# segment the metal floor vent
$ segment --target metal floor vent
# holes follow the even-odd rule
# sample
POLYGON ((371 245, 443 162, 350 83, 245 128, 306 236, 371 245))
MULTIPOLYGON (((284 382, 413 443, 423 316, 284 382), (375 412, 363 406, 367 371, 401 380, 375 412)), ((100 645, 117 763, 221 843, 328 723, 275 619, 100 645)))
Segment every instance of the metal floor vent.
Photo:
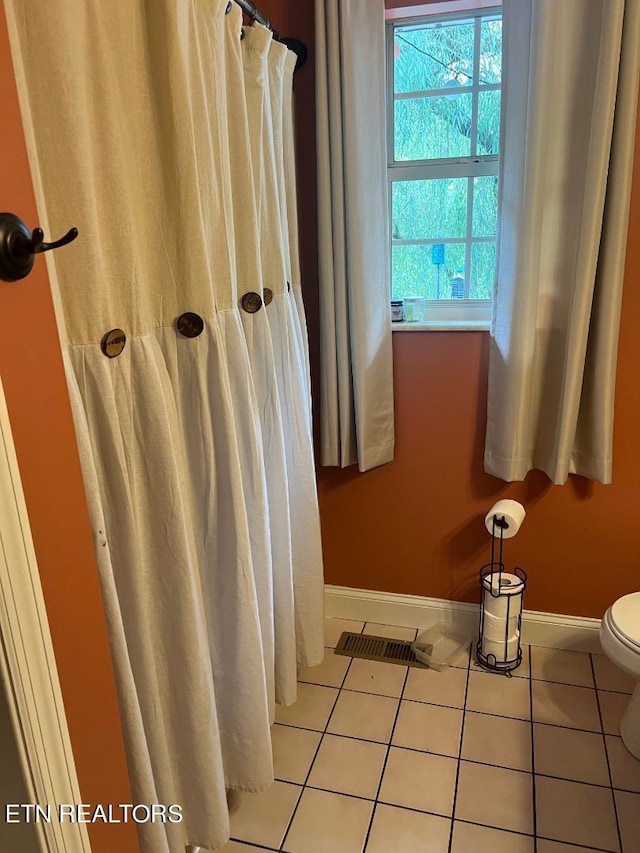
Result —
POLYGON ((383 637, 347 632, 343 632, 335 649, 335 654, 370 660, 424 668, 429 668, 424 664, 418 661, 411 647, 411 641, 404 641, 383 637))

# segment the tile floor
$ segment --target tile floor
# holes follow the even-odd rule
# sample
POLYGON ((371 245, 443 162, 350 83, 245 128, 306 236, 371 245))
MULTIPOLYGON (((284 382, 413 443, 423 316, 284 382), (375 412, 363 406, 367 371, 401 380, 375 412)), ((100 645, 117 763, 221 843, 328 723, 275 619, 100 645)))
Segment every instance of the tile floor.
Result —
POLYGON ((338 657, 331 652, 344 629, 413 640, 415 630, 335 619, 326 622, 326 658, 322 665, 300 671, 299 699, 294 706, 278 710, 273 735, 276 783, 264 793, 244 796, 240 809, 232 819, 232 840, 225 849, 229 853, 270 850, 291 853, 578 853, 588 851, 640 853, 640 764, 623 748, 617 726, 634 684, 603 656, 525 646, 523 663, 512 678, 481 671, 465 651, 444 672, 338 657))

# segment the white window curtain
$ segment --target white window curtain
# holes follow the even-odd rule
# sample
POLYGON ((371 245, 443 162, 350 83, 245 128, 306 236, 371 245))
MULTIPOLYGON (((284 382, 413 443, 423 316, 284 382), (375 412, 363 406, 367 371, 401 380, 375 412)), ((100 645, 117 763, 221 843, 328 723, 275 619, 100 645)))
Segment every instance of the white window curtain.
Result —
POLYGON ((392 359, 390 312, 389 243, 386 174, 384 0, 316 0, 316 67, 321 364, 321 438, 322 464, 345 467, 357 462, 361 472, 392 460, 394 443, 392 359))
POLYGON ((554 483, 564 483, 571 472, 605 483, 611 482, 614 386, 637 106, 640 35, 640 0, 503 0, 503 125, 497 279, 489 376, 485 471, 508 481, 523 479, 530 469, 542 469, 554 483))

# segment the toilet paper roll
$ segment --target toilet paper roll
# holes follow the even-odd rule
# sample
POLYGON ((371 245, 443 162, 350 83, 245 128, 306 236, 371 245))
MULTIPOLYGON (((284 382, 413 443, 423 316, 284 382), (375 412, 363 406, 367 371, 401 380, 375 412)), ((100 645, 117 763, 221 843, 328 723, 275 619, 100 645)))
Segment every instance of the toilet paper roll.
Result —
POLYGON ((483 638, 481 653, 486 657, 493 655, 498 663, 514 660, 517 659, 519 638, 515 636, 509 639, 506 643, 504 641, 490 640, 483 638))
POLYGON ((486 595, 490 596, 492 592, 494 597, 499 596, 512 596, 523 593, 524 585, 524 580, 515 574, 502 571, 496 571, 492 573, 490 572, 482 575, 481 583, 486 595))
POLYGON ((521 600, 522 594, 514 596, 502 596, 495 598, 485 591, 483 603, 485 615, 489 615, 504 620, 508 617, 510 618, 515 614, 521 612, 522 604, 521 600))
POLYGON ((508 619, 497 617, 485 612, 483 616, 482 634, 485 639, 492 640, 504 641, 505 636, 512 637, 519 635, 518 625, 519 619, 519 612, 517 612, 508 619))
MULTIPOLYGON (((526 514, 524 507, 515 500, 505 499, 497 502, 491 509, 485 518, 485 526, 489 533, 494 534, 493 518, 497 515, 498 519, 504 517, 507 526, 502 529, 502 537, 505 539, 511 538, 516 535, 521 526, 526 514)), ((495 527, 495 536, 500 538, 500 527, 495 527)))
POLYGON ((486 614, 503 619, 507 617, 511 618, 515 614, 520 613, 522 605, 522 596, 524 588, 524 581, 515 574, 503 572, 483 575, 481 579, 481 584, 483 588, 483 607, 486 614))

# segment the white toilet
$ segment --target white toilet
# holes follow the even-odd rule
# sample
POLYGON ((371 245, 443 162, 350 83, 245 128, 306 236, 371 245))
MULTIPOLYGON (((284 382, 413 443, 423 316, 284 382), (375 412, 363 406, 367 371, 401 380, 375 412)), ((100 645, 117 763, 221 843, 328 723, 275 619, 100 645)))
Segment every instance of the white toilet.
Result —
POLYGON ((600 627, 600 640, 604 653, 615 665, 635 679, 637 683, 620 725, 620 733, 624 744, 631 754, 640 760, 640 591, 624 596, 618 600, 607 610, 600 627))

